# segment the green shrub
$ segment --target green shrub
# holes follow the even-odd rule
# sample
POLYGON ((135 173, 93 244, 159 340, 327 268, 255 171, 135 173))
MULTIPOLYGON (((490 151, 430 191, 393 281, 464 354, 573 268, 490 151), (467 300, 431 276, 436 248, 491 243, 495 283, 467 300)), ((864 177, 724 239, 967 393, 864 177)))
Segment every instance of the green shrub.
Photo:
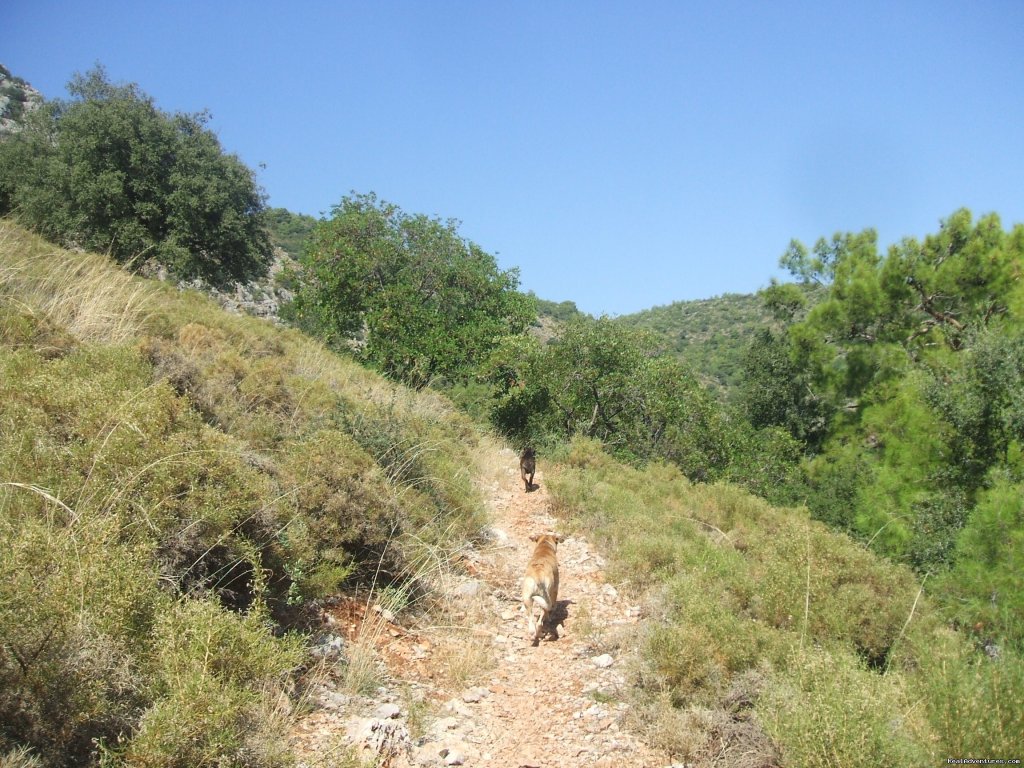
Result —
POLYGON ((179 766, 183 768, 230 765, 266 768, 291 764, 287 749, 289 706, 283 696, 286 681, 302 658, 301 641, 297 637, 275 640, 257 612, 242 617, 225 612, 217 604, 201 600, 190 600, 177 603, 155 621, 153 641, 153 702, 142 714, 136 729, 122 745, 109 745, 104 762, 135 766, 179 766))
POLYGON ((926 658, 922 672, 914 681, 918 694, 924 702, 941 744, 941 754, 960 757, 976 756, 1009 757, 1024 754, 1024 709, 1021 705, 1020 692, 1024 683, 1024 660, 1015 652, 1003 650, 996 660, 963 648, 959 643, 951 642, 952 647, 947 653, 926 658))
MULTIPOLYGON (((356 550, 367 549, 382 553, 401 530, 401 510, 383 473, 368 454, 347 434, 334 430, 323 430, 312 435, 306 440, 290 445, 279 459, 281 479, 287 487, 296 489, 290 497, 294 513, 281 535, 292 565, 289 569, 295 591, 307 598, 321 597, 336 591, 341 583, 353 570, 352 558, 356 550)), ((374 569, 380 563, 370 563, 374 569)))
POLYGON ((6 484, 0 490, 0 617, 5 636, 0 651, 0 750, 16 745, 30 747, 46 764, 82 764, 89 761, 95 748, 93 739, 112 739, 131 725, 146 697, 144 667, 154 615, 166 605, 145 549, 120 543, 120 531, 114 520, 81 516, 38 489, 6 484), (12 514, 11 499, 21 496, 18 513, 12 514))
POLYGON ((850 654, 808 649, 797 653, 790 661, 788 673, 775 677, 764 689, 755 709, 767 732, 781 745, 782 764, 809 768, 846 768, 930 764, 934 758, 921 743, 920 728, 911 701, 903 690, 891 680, 869 671, 850 654))
POLYGON ((648 681, 647 686, 667 693, 676 706, 689 702, 696 695, 718 690, 723 682, 723 670, 712 657, 711 650, 714 646, 711 635, 700 625, 673 624, 666 627, 656 627, 645 641, 644 653, 650 664, 654 683, 648 681))
POLYGON ((191 673, 175 681, 174 690, 143 713, 137 731, 122 745, 105 749, 101 766, 150 766, 154 768, 218 768, 225 765, 253 768, 275 768, 294 764, 288 745, 290 711, 283 694, 278 694, 285 703, 280 709, 273 709, 272 702, 263 692, 240 689, 191 673))
POLYGON ((257 766, 263 767, 289 765, 287 746, 289 705, 284 695, 289 677, 303 658, 300 638, 273 639, 258 612, 243 616, 224 611, 218 604, 204 600, 180 601, 159 616, 154 628, 154 701, 142 714, 129 740, 106 753, 106 762, 136 766, 257 766))

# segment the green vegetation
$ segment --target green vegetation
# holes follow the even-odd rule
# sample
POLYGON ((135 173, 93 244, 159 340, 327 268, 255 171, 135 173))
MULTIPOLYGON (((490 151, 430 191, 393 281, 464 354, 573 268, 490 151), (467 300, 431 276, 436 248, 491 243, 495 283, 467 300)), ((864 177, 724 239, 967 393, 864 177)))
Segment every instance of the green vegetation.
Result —
MULTIPOLYGON (((753 337, 767 329, 778 329, 780 323, 759 295, 726 294, 712 299, 674 302, 666 306, 659 306, 637 313, 616 318, 617 322, 629 327, 651 331, 661 340, 664 350, 681 360, 687 367, 696 372, 721 397, 729 399, 744 380, 744 355, 753 337)), ((813 299, 815 291, 809 290, 808 300, 813 299)))
POLYGON ((778 481, 794 469, 799 453, 795 440, 774 425, 757 432, 709 393, 682 362, 660 353, 658 340, 654 334, 633 330, 609 318, 583 319, 568 322, 558 336, 543 344, 534 337, 511 337, 492 355, 486 374, 495 391, 492 418, 499 428, 517 442, 553 446, 579 436, 598 439, 618 458, 636 463, 659 459, 672 461, 693 481, 728 479, 774 497, 774 487, 785 491, 790 483, 778 481))
POLYGON ((0 141, 0 214, 13 213, 25 224, 55 242, 110 254, 118 261, 139 266, 150 259, 184 278, 202 277, 215 284, 257 276, 266 271, 271 249, 263 224, 264 198, 250 170, 235 156, 224 153, 215 135, 205 127, 207 114, 167 114, 159 110, 136 85, 112 85, 101 66, 84 75, 76 75, 68 85, 71 100, 49 102, 26 118, 24 128, 0 141))
POLYGON ((718 414, 705 393, 685 368, 671 359, 656 354, 653 336, 630 331, 607 319, 570 321, 556 338, 543 345, 528 336, 511 339, 492 359, 492 377, 501 389, 502 399, 496 410, 496 423, 525 442, 559 442, 580 435, 601 440, 610 451, 627 458, 644 460, 669 453, 697 471, 712 472, 724 450, 713 442, 721 431, 715 421, 718 414))
POLYGON ((298 259, 302 256, 305 246, 317 224, 317 219, 311 216, 293 213, 283 208, 268 208, 264 216, 269 235, 272 243, 283 250, 293 259, 298 259))
POLYGON ((325 351, 296 332, 283 332, 255 319, 226 315, 205 298, 127 276, 103 257, 58 250, 8 221, 0 221, 0 567, 5 576, 0 588, 0 756, 27 748, 45 765, 288 766, 286 733, 292 716, 287 694, 306 659, 300 635, 273 636, 272 627, 301 627, 305 611, 340 588, 394 584, 411 597, 425 590, 424 563, 445 562, 447 549, 476 532, 482 522, 482 505, 473 481, 481 448, 477 430, 438 396, 412 393, 325 351))
POLYGON ((615 462, 593 441, 577 440, 565 451, 562 468, 546 477, 565 525, 597 540, 612 557, 609 577, 647 597, 653 620, 641 641, 643 665, 634 673, 640 724, 652 740, 685 761, 705 765, 865 766, 937 764, 950 755, 1019 754, 1024 746, 1024 713, 1013 693, 1024 681, 1024 660, 1010 651, 990 660, 948 627, 909 569, 879 559, 861 545, 794 510, 772 508, 759 499, 728 485, 691 484, 674 466, 654 463, 641 470, 615 462))
POLYGON ((410 215, 370 194, 343 198, 331 217, 317 226, 303 259, 298 296, 283 314, 297 326, 339 348, 358 340, 357 355, 386 375, 420 390, 438 378, 465 379, 501 337, 522 332, 536 315, 529 299, 518 291, 518 271, 500 271, 494 258, 458 235, 457 222, 410 215))

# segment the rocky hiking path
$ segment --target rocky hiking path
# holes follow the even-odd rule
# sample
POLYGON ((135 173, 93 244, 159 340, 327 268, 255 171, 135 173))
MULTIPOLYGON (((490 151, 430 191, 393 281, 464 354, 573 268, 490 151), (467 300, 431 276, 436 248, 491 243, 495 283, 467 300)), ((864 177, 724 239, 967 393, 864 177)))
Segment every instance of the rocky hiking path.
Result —
POLYGON ((559 632, 548 631, 536 645, 527 639, 525 614, 519 600, 520 582, 533 548, 530 535, 558 529, 550 513, 542 465, 534 479, 535 489, 527 494, 519 477, 517 459, 511 451, 502 451, 508 470, 498 474, 489 492, 492 518, 489 545, 463 552, 466 575, 447 584, 455 627, 398 627, 389 612, 343 602, 328 609, 326 618, 336 635, 327 635, 322 652, 343 649, 349 659, 371 620, 377 628, 371 636, 377 664, 386 667, 386 682, 368 697, 345 693, 340 681, 325 680, 314 695, 314 710, 299 723, 292 740, 305 767, 316 768, 346 764, 338 758, 348 753, 391 767, 460 765, 511 768, 554 768, 560 766, 629 766, 665 768, 672 760, 643 744, 623 721, 629 710, 624 691, 631 637, 642 612, 605 580, 603 560, 582 537, 570 536, 559 546, 560 588, 553 624, 560 623, 559 632))

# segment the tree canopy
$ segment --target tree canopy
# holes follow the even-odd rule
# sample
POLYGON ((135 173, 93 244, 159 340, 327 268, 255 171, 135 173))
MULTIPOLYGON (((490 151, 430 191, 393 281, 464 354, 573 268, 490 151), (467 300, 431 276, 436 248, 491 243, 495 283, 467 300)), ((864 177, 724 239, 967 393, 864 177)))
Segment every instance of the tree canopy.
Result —
POLYGON ((826 294, 804 316, 792 311, 794 291, 774 285, 765 295, 788 324, 780 333, 763 333, 749 348, 741 401, 755 425, 782 427, 801 442, 805 453, 801 497, 818 518, 850 531, 878 550, 915 567, 921 573, 943 573, 938 582, 958 617, 984 616, 1003 637, 1024 644, 1024 621, 1012 589, 1024 589, 1024 575, 1013 549, 1020 536, 1020 497, 1024 489, 1024 326, 1024 225, 1005 230, 995 214, 975 219, 968 210, 959 210, 943 222, 938 232, 919 241, 908 237, 880 255, 874 231, 840 234, 809 249, 794 241, 780 262, 803 282, 822 285, 826 294))
POLYGON ((759 431, 714 397, 683 362, 665 353, 656 334, 628 327, 612 319, 582 317, 568 323, 557 337, 544 344, 532 337, 507 338, 491 357, 487 371, 495 392, 494 421, 504 432, 520 442, 552 443, 580 436, 597 439, 612 453, 630 462, 667 461, 676 465, 693 481, 727 479, 772 497, 771 485, 793 468, 799 456, 795 440, 774 427, 759 431))
POLYGON ((521 333, 536 316, 531 300, 518 291, 518 270, 500 270, 494 257, 458 234, 458 222, 409 214, 371 194, 346 196, 333 210, 331 218, 316 225, 302 260, 301 289, 284 314, 299 326, 337 346, 353 345, 360 357, 388 375, 419 389, 438 377, 464 378, 504 335, 521 333))
POLYGON ((202 277, 216 284, 263 275, 270 260, 270 244, 263 225, 264 195, 250 170, 235 156, 224 152, 216 136, 207 127, 209 114, 166 114, 135 84, 113 85, 100 65, 85 75, 75 75, 67 86, 71 99, 51 101, 26 119, 25 129, 0 141, 0 213, 12 213, 47 237, 60 243, 108 253, 119 262, 139 264, 152 259, 182 277, 202 277))

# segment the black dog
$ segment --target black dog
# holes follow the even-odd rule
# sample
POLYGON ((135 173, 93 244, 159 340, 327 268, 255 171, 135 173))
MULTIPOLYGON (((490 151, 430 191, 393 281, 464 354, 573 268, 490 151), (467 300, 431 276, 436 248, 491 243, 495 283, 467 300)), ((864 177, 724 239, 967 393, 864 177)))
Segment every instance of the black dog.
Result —
POLYGON ((533 486, 533 480, 536 469, 536 465, 535 452, 533 448, 528 446, 523 451, 520 457, 520 465, 521 477, 524 483, 526 492, 532 491, 533 486))

